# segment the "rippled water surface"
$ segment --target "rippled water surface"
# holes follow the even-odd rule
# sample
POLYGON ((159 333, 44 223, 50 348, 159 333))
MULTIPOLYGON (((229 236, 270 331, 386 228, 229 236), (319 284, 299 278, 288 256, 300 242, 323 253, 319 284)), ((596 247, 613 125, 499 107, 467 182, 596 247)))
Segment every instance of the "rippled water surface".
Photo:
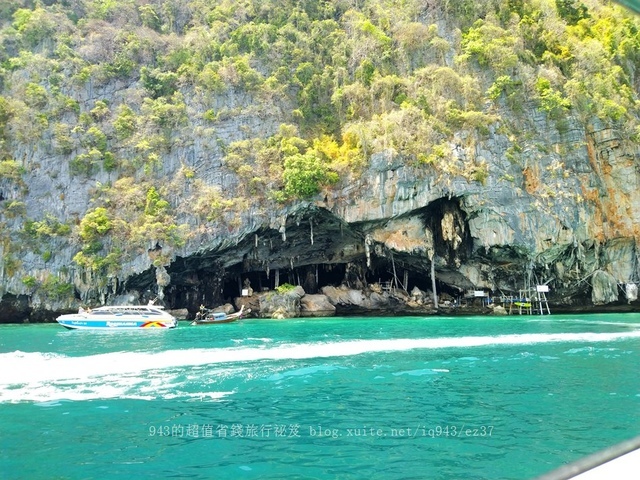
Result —
POLYGON ((558 316, 307 319, 282 321, 250 320, 228 324, 191 327, 186 322, 172 331, 69 332, 56 325, 0 325, 0 478, 184 478, 277 479, 281 478, 494 479, 527 479, 640 433, 640 315, 620 315, 558 316))

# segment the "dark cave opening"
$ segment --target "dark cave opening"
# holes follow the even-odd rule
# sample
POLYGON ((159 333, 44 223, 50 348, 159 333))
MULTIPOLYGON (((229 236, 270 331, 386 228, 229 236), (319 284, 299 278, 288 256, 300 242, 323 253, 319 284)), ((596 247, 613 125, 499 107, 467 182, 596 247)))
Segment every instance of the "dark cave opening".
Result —
MULTIPOLYGON (((279 286, 285 283, 302 286, 307 294, 321 293, 322 287, 331 286, 338 287, 343 284, 350 288, 363 290, 377 283, 387 288, 393 286, 405 290, 409 295, 414 287, 418 287, 422 292, 431 294, 432 282, 426 262, 411 262, 411 258, 397 258, 394 263, 389 258, 379 257, 372 259, 371 265, 367 268, 365 257, 349 263, 306 265, 292 268, 270 269, 268 275, 266 270, 243 271, 243 263, 224 269, 214 267, 212 262, 202 262, 205 268, 194 271, 174 273, 171 284, 164 289, 164 306, 171 308, 185 308, 194 314, 201 304, 210 308, 229 303, 235 306, 235 298, 242 296, 242 291, 248 285, 256 292, 275 290, 277 277, 279 286)), ((139 291, 144 302, 155 297, 154 278, 154 270, 150 269, 142 274, 129 280, 121 293, 132 288, 139 291)), ((460 296, 461 290, 457 287, 438 280, 436 272, 436 288, 440 298, 444 293, 455 299, 460 296)))
MULTIPOLYGON (((325 264, 301 266, 290 269, 270 270, 268 276, 266 271, 258 271, 242 272, 240 266, 235 269, 229 269, 222 284, 220 297, 216 299, 211 299, 216 305, 224 303, 234 304, 234 299, 242 295, 242 290, 248 286, 255 292, 274 290, 276 286, 276 277, 279 285, 286 283, 296 286, 302 286, 307 294, 314 294, 321 293, 321 289, 326 286, 338 287, 343 284, 350 288, 361 289, 376 283, 389 286, 396 285, 400 289, 405 289, 410 295, 412 288, 417 287, 423 292, 432 292, 432 281, 430 276, 425 272, 407 268, 401 265, 396 265, 396 272, 394 277, 393 264, 386 259, 378 259, 372 264, 371 268, 367 268, 364 261, 345 264, 325 264)), ((446 294, 453 298, 460 297, 461 290, 437 279, 436 274, 436 288, 439 296, 446 294)), ((185 295, 173 296, 174 301, 178 302, 185 295)))
MULTIPOLYGON (((347 224, 326 209, 310 207, 287 217, 285 227, 260 229, 244 237, 234 245, 223 250, 205 251, 195 255, 177 258, 167 269, 172 283, 164 289, 165 304, 174 308, 186 308, 193 311, 203 304, 210 308, 226 303, 234 303, 234 299, 242 295, 242 290, 248 286, 255 292, 270 290, 285 283, 302 286, 307 294, 321 293, 321 287, 345 285, 349 288, 362 290, 375 283, 380 283, 385 288, 392 286, 410 291, 416 286, 424 293, 432 291, 431 263, 423 250, 418 252, 392 250, 380 239, 367 250, 364 240, 370 232, 391 232, 385 223, 347 224)), ((456 268, 469 257, 473 245, 464 211, 460 207, 460 198, 444 198, 435 200, 405 216, 409 226, 412 218, 419 219, 426 235, 431 233, 436 257, 436 286, 439 295, 445 293, 454 298, 459 297, 462 289, 452 283, 455 279, 453 275, 438 278, 441 274, 455 272, 456 268)), ((126 288, 137 288, 141 292, 149 291, 155 283, 155 269, 151 269, 127 281, 126 288)), ((411 241, 416 230, 407 232, 398 230, 399 238, 411 241)))
POLYGON ((460 207, 460 198, 454 197, 452 198, 440 198, 432 202, 421 210, 420 214, 426 227, 432 232, 435 249, 435 255, 445 260, 446 264, 453 264, 470 256, 473 246, 473 240, 470 233, 467 216, 460 207))
POLYGON ((241 295, 242 289, 249 286, 256 292, 276 289, 276 277, 279 285, 286 283, 296 286, 301 285, 307 294, 318 294, 321 288, 328 285, 339 286, 345 278, 346 264, 321 264, 296 267, 290 269, 270 270, 268 277, 266 271, 255 271, 236 273, 229 273, 224 282, 222 296, 225 302, 232 303, 232 299, 241 295))
MULTIPOLYGON (((412 268, 407 268, 402 264, 396 264, 396 273, 394 278, 393 265, 391 262, 378 262, 375 267, 371 269, 367 272, 366 279, 368 284, 375 283, 391 283, 396 281, 400 289, 405 289, 409 295, 415 286, 423 292, 432 292, 432 280, 430 274, 425 271, 412 268)), ((460 289, 439 280, 436 271, 436 289, 439 295, 445 293, 454 298, 458 297, 461 291, 460 289)))

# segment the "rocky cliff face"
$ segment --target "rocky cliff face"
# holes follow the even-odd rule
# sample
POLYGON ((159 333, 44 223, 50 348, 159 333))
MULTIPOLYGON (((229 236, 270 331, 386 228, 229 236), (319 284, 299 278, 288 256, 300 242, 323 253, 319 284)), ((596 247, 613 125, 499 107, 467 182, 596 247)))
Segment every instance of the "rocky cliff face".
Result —
MULTIPOLYGON (((245 284, 260 292, 286 282, 302 286, 309 296, 328 286, 363 289, 372 284, 427 291, 434 280, 438 291, 456 297, 469 290, 489 290, 493 295, 516 294, 527 285, 548 284, 553 309, 627 305, 625 283, 640 283, 637 246, 640 231, 639 148, 627 131, 567 109, 558 119, 539 107, 538 101, 524 99, 517 116, 505 101, 483 107, 488 122, 482 128, 463 126, 446 138, 439 163, 417 162, 415 152, 392 145, 366 155, 363 171, 343 175, 340 181, 307 200, 281 202, 253 192, 241 168, 258 169, 258 164, 233 167, 227 148, 234 142, 272 137, 283 124, 296 122, 296 107, 286 95, 260 96, 239 85, 216 94, 190 84, 178 85, 170 103, 144 98, 143 78, 111 78, 81 83, 63 82, 61 92, 78 106, 57 112, 56 127, 13 121, 0 126, 8 140, 0 145, 12 160, 2 162, 0 173, 0 321, 45 320, 82 305, 144 301, 158 296, 170 308, 187 308, 194 314, 200 305, 215 306, 238 296, 245 284), (115 225, 106 230, 97 248, 89 233, 99 231, 101 224, 86 222, 87 213, 105 204, 118 214, 122 225, 139 221, 129 213, 134 208, 145 220, 131 237, 117 238, 115 225), (117 141, 116 121, 124 119, 122 105, 151 110, 141 136, 129 141, 117 141), (91 168, 69 161, 76 154, 89 163, 93 154, 105 162, 108 154, 120 160, 119 168, 91 168), (165 204, 135 186, 151 180, 164 188, 165 204), (76 261, 80 250, 94 256, 101 268, 91 268, 76 261), (69 126, 73 155, 62 145, 64 125, 69 126), (99 129, 106 131, 110 150, 100 147, 99 129)), ((44 61, 29 71, 17 69, 6 73, 3 88, 9 92, 24 76, 43 77, 49 74, 44 61)), ((440 32, 440 45, 460 43, 460 31, 440 17, 432 26, 440 32)), ((454 54, 446 49, 426 56, 453 67, 454 54)))
MULTIPOLYGON (((273 288, 275 282, 301 284, 310 294, 329 284, 363 288, 367 283, 395 281, 409 292, 413 286, 428 288, 432 260, 439 289, 455 295, 470 289, 489 289, 495 294, 516 292, 528 283, 550 285, 552 303, 568 307, 625 302, 625 297, 618 285, 638 281, 636 240, 640 211, 636 145, 625 143, 614 131, 581 126, 578 122, 562 136, 538 118, 541 127, 515 163, 505 154, 511 143, 494 129, 481 141, 468 145, 462 137, 453 147, 458 165, 485 164, 488 173, 483 182, 408 166, 401 157, 390 153, 376 155, 362 176, 339 189, 327 190, 310 202, 301 202, 267 212, 258 205, 249 205, 229 231, 210 231, 192 223, 193 235, 183 248, 170 248, 167 263, 154 266, 154 251, 165 249, 158 243, 137 254, 106 284, 96 285, 88 273, 72 265, 77 246, 52 238, 55 255, 47 262, 35 252, 25 251, 18 272, 9 271, 5 262, 0 269, 3 319, 43 318, 81 303, 99 303, 159 296, 171 307, 196 309, 199 304, 215 304, 236 296, 247 278, 255 289, 273 288), (73 283, 78 295, 75 300, 58 301, 46 292, 30 291, 19 272, 44 279, 51 274, 73 283)), ((89 192, 99 180, 73 182, 52 158, 42 164, 21 177, 30 190, 24 197, 15 181, 2 183, 3 199, 23 198, 29 210, 56 212, 60 218, 79 216, 87 209, 89 192)), ((237 182, 213 158, 209 160, 211 181, 228 190, 237 182)), ((205 154, 196 144, 184 150, 194 163, 205 154)), ((166 166, 168 178, 176 174, 178 164, 166 166)), ((38 163, 38 152, 32 152, 27 164, 38 163)))

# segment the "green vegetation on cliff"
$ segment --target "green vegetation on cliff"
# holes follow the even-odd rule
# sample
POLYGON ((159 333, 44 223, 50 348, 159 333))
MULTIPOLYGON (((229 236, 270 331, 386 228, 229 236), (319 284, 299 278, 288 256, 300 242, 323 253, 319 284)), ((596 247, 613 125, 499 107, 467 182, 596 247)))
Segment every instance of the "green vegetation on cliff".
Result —
MULTIPOLYGON (((498 129, 511 139, 510 160, 518 162, 520 123, 530 122, 533 113, 539 114, 562 133, 569 117, 616 127, 625 140, 640 140, 638 89, 640 60, 640 21, 621 7, 595 0, 472 0, 433 2, 414 0, 311 1, 275 0, 4 0, 0 6, 0 186, 14 194, 0 197, 0 227, 13 219, 22 218, 24 233, 42 243, 36 249, 55 253, 55 239, 64 236, 77 245, 76 264, 98 271, 116 271, 122 258, 139 250, 155 251, 151 243, 179 247, 188 239, 187 223, 233 225, 234 215, 255 198, 278 204, 314 197, 325 189, 337 188, 362 172, 373 154, 384 152, 417 168, 484 183, 488 175, 488 164, 472 159, 466 165, 452 160, 456 143, 471 145, 498 129), (63 209, 42 212, 34 219, 22 203, 24 175, 50 157, 65 163, 50 170, 80 183, 98 179, 90 203, 77 219, 55 218, 63 209), (224 191, 206 175, 207 164, 220 162, 236 179, 224 191), (196 161, 179 157, 195 143, 205 156, 196 161), (278 118, 276 126, 255 127, 248 119, 278 118)), ((20 236, 6 228, 0 228, 3 262, 14 271, 19 268, 20 236)), ((160 255, 153 258, 158 265, 167 260, 160 255)))
POLYGON ((0 117, 4 156, 10 156, 14 143, 49 139, 52 133, 59 147, 77 166, 77 174, 90 174, 110 151, 123 152, 123 161, 106 168, 153 164, 169 147, 172 136, 204 119, 214 124, 239 112, 216 107, 219 97, 236 93, 250 96, 252 104, 277 104, 308 141, 328 134, 341 144, 344 134, 352 133, 367 154, 390 148, 405 156, 424 156, 459 128, 482 131, 499 120, 486 101, 518 111, 530 99, 536 99, 538 108, 558 118, 570 111, 612 122, 635 120, 634 87, 639 48, 637 21, 620 8, 594 1, 562 0, 512 1, 498 0, 443 2, 441 7, 418 1, 331 1, 315 2, 158 0, 143 4, 130 0, 85 0, 54 2, 8 0, 1 9, 0 51, 2 90, 0 117))

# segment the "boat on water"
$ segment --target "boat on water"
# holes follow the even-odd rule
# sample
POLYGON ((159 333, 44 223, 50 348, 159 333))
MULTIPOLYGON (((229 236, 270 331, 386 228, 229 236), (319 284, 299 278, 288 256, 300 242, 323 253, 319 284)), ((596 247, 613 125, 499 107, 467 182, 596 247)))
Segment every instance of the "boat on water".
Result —
POLYGON ((81 308, 78 313, 61 315, 56 320, 59 324, 68 329, 110 329, 117 330, 147 328, 175 328, 178 324, 178 320, 161 307, 151 304, 143 305, 104 306, 86 310, 81 308))
POLYGON ((239 311, 231 314, 227 314, 223 312, 209 312, 203 309, 201 309, 196 315, 196 319, 189 325, 205 325, 234 322, 251 312, 251 309, 245 309, 243 305, 239 311))

